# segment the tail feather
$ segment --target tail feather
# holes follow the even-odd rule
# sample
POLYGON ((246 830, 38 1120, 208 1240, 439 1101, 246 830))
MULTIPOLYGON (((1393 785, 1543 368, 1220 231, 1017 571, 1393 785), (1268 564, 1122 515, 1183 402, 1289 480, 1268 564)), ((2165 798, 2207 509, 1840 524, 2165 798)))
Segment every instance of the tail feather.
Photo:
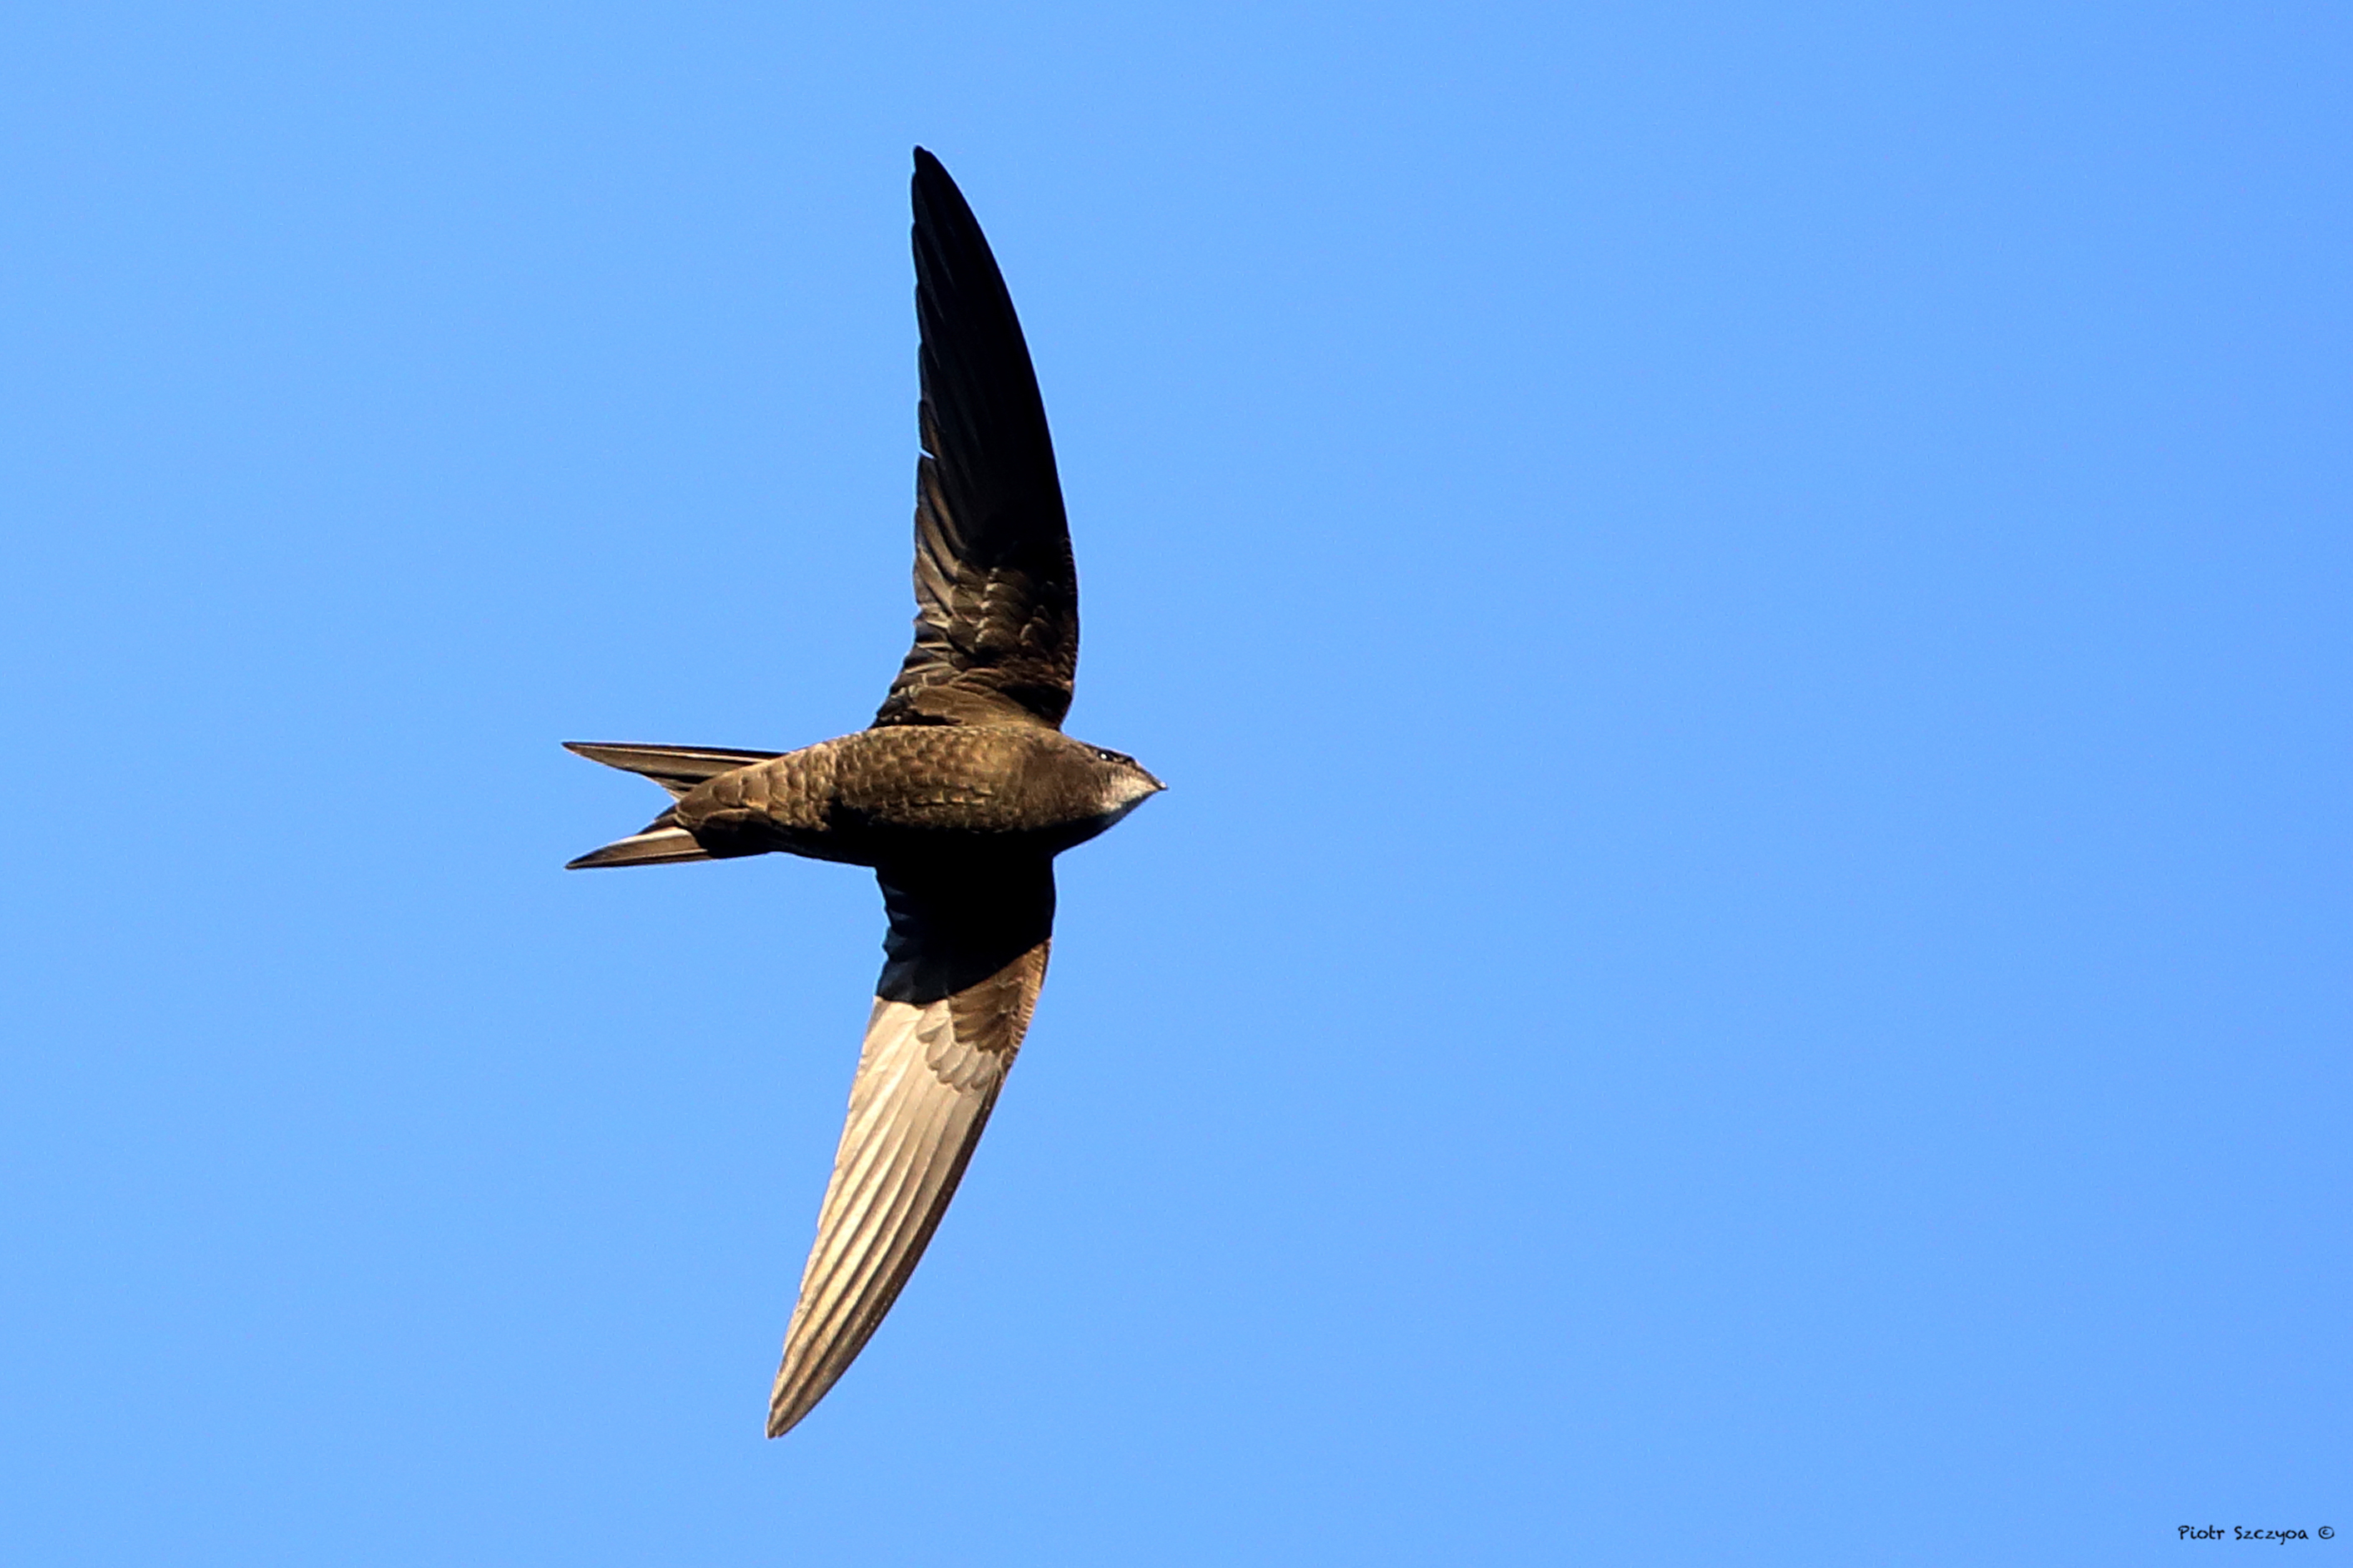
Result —
MULTIPOLYGON (((783 754, 778 752, 639 744, 565 742, 567 750, 594 761, 650 778, 678 800, 705 780, 783 754)), ((712 858, 712 855, 667 810, 645 828, 568 862, 567 868, 674 863, 712 858)))
POLYGON ((677 799, 712 777, 783 754, 773 752, 602 742, 565 742, 566 749, 596 762, 652 779, 677 799))
POLYGON ((619 866, 675 863, 712 858, 687 829, 678 826, 667 811, 640 832, 599 847, 567 863, 565 869, 619 866))

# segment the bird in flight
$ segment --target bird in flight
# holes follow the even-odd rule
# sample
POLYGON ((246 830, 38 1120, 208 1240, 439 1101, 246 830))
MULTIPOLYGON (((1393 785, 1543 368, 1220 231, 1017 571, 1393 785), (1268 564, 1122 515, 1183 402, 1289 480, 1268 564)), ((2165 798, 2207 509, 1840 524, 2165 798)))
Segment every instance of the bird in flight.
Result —
POLYGON ((1131 758, 1063 735, 1079 647, 1075 571, 1050 437, 1031 362, 1006 286, 975 216, 937 158, 914 150, 913 242, 921 348, 913 646, 870 728, 789 752, 568 742, 573 752, 654 780, 673 800, 648 827, 571 861, 572 868, 650 865, 779 852, 873 868, 888 915, 885 957, 833 1166, 771 1396, 767 1434, 781 1436, 811 1411, 867 1343, 914 1268, 959 1184, 1029 1022, 1048 967, 1056 855, 1108 829, 1164 785, 1131 758))

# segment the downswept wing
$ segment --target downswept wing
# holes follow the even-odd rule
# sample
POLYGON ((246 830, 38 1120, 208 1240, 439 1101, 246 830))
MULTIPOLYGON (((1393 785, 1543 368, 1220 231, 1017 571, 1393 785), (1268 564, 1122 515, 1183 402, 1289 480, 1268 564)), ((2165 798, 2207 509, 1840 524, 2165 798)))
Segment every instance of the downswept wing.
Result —
POLYGON ((956 1190, 1028 1027, 1047 968, 1053 903, 1050 860, 966 863, 949 870, 878 872, 891 919, 885 962, 834 1164, 772 1394, 767 1431, 772 1438, 788 1431, 813 1408, 860 1352, 914 1269, 956 1190))
POLYGON ((1078 647, 1076 576, 1049 428, 1029 352, 1004 280, 972 210, 938 161, 919 147, 913 184, 922 395, 913 577, 918 607, 914 642, 874 723, 1032 722, 1059 727, 1070 705, 1078 647))

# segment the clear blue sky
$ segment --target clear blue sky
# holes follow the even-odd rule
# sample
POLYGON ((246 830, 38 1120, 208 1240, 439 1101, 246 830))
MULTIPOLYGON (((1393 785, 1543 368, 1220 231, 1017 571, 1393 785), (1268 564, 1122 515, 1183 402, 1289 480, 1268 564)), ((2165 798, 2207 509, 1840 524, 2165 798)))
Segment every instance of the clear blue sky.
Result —
POLYGON ((466 5, 19 5, 0 31, 0 714, 10 848, 0 859, 0 1506, 14 1562, 69 1564, 2137 1563, 2185 1558, 2181 1523, 2353 1530, 2351 747, 2353 23, 2328 5, 522 6, 466 5), (862 872, 786 859, 572 876, 561 862, 642 822, 655 792, 560 752, 568 737, 792 747, 862 725, 906 644, 915 389, 905 178, 915 142, 940 152, 985 220, 1024 314, 1059 440, 1086 599, 1075 733, 1138 754, 1173 790, 1065 862, 1053 980, 996 1121, 927 1263, 864 1358, 805 1427, 765 1443, 763 1405, 880 961, 880 900, 862 872))

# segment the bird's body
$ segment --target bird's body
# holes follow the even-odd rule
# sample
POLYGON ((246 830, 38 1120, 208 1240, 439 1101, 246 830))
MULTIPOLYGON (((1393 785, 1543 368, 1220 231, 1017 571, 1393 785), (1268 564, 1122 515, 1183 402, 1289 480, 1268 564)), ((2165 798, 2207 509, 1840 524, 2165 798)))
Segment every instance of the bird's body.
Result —
POLYGON ((948 846, 1053 854, 1092 837, 1151 792, 1127 769, 1086 744, 1041 725, 895 726, 856 732, 718 775, 679 798, 670 814, 713 858, 776 850, 871 868, 923 858, 948 846))
POLYGON ((575 867, 645 865, 780 852, 874 868, 889 918, 885 959, 835 1163, 770 1403, 769 1435, 787 1431, 826 1394, 880 1324, 946 1209, 1028 1026, 1046 970, 1054 907, 1052 857, 1104 831, 1163 786, 1130 758, 1062 735, 1079 647, 1076 578, 1043 406, 1008 295, 971 211, 936 161, 918 148, 914 185, 917 304, 922 333, 914 643, 871 728, 785 753, 636 744, 573 743, 581 755, 654 779, 673 801, 647 828, 573 861, 575 867))

